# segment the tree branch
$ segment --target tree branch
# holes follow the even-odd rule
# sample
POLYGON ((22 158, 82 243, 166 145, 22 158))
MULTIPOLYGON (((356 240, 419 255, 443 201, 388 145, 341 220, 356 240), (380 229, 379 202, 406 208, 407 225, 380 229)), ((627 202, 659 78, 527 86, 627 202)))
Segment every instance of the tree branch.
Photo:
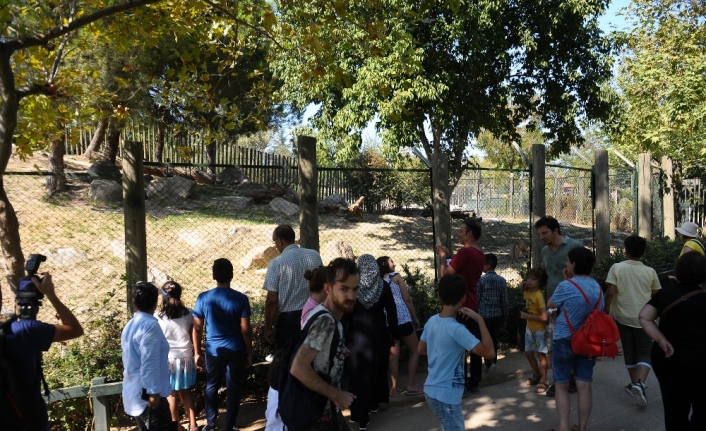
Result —
POLYGON ((25 97, 32 95, 41 94, 48 96, 52 96, 56 94, 56 92, 51 90, 50 84, 34 84, 30 85, 21 87, 16 90, 18 102, 25 97))
POLYGON ((44 45, 49 41, 62 36, 105 17, 146 5, 160 2, 162 0, 131 0, 127 2, 104 8, 87 15, 82 16, 72 21, 67 24, 56 27, 44 33, 29 37, 22 38, 6 42, 7 49, 11 52, 30 47, 44 45))
POLYGON ((214 2, 210 0, 202 0, 206 3, 225 14, 238 23, 243 25, 259 33, 265 35, 269 39, 279 48, 283 50, 286 50, 276 39, 271 33, 266 30, 257 27, 239 18, 229 10, 214 2))
POLYGON ((428 138, 425 133, 424 128, 423 122, 421 122, 418 126, 418 131, 417 129, 420 139, 420 140, 429 160, 433 159, 432 158, 433 153, 428 138))

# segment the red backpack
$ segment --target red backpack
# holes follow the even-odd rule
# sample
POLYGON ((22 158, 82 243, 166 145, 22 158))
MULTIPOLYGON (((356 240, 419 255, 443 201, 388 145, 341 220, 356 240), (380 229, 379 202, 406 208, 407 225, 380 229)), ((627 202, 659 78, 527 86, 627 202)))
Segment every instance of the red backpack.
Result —
MULTIPOLYGON (((575 354, 589 357, 590 358, 606 356, 613 358, 617 355, 618 351, 617 342, 620 338, 616 323, 612 317, 599 310, 602 294, 600 290, 599 297, 595 306, 583 325, 576 332, 571 324, 565 309, 564 314, 567 324, 572 334, 571 345, 575 354)), ((590 300, 578 284, 571 280, 569 280, 580 292, 590 307, 591 305, 590 300)))

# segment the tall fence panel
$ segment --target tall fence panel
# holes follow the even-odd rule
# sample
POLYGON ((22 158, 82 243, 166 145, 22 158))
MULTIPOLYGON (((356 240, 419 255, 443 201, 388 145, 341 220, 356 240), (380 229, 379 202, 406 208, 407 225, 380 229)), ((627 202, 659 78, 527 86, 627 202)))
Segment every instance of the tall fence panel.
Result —
POLYGON ((653 166, 650 184, 652 207, 652 234, 653 238, 664 237, 664 232, 663 200, 663 187, 664 183, 663 178, 663 174, 661 169, 653 166))
POLYGON ((681 223, 689 221, 696 223, 703 228, 706 227, 706 183, 703 178, 688 178, 682 180, 680 192, 678 198, 679 205, 676 217, 676 222, 681 223))
POLYGON ((611 231, 619 231, 627 233, 632 233, 636 228, 636 215, 637 207, 635 199, 637 195, 637 180, 635 170, 628 167, 618 167, 610 166, 609 171, 610 215, 611 231))
POLYGON ((590 169, 574 168, 551 165, 547 165, 545 193, 546 199, 546 215, 552 216, 559 221, 562 234, 566 235, 581 242, 590 249, 595 250, 594 225, 594 211, 592 199, 592 174, 590 169))

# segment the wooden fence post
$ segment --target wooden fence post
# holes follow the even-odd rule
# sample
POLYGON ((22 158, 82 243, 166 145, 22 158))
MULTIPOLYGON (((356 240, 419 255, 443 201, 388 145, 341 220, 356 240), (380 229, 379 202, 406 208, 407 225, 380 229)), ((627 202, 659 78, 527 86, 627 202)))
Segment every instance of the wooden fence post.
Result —
POLYGON ((319 251, 318 209, 317 207, 318 173, 316 162, 316 138, 305 136, 297 136, 298 152, 298 161, 300 192, 300 212, 299 216, 300 228, 300 246, 302 247, 319 251))
POLYGON ((133 314, 132 301, 132 288, 137 281, 147 280, 147 260, 145 214, 145 198, 142 143, 137 141, 125 141, 122 167, 123 171, 124 224, 125 236, 125 264, 127 279, 127 307, 129 316, 133 314))
POLYGON ((671 158, 667 156, 663 156, 662 159, 661 167, 665 177, 663 201, 663 212, 664 236, 674 240, 676 236, 675 231, 675 212, 674 197, 673 166, 671 158))
MULTIPOLYGON (((110 414, 109 397, 104 395, 102 396, 91 394, 94 418, 94 431, 110 431, 110 414)), ((97 377, 92 379, 92 385, 100 385, 106 383, 106 377, 97 377)))
POLYGON ((540 266, 542 263, 542 249, 545 245, 539 242, 539 237, 533 224, 540 218, 546 215, 545 177, 545 147, 541 144, 532 144, 532 151, 531 180, 532 187, 531 226, 530 225, 531 237, 532 261, 532 267, 540 266))
POLYGON ((652 217, 651 180, 651 154, 649 152, 639 154, 638 161, 639 176, 638 177, 638 234, 648 241, 652 239, 652 217))
POLYGON ((594 154, 595 162, 594 160, 593 172, 595 180, 595 206, 596 230, 595 234, 596 240, 596 245, 595 254, 597 260, 610 254, 610 206, 608 168, 608 155, 607 150, 601 149, 597 149, 594 154))
MULTIPOLYGON (((435 152, 432 156, 432 195, 433 217, 434 230, 436 237, 433 242, 437 245, 443 245, 452 252, 451 233, 450 199, 449 184, 448 158, 445 154, 435 152)), ((437 268, 439 267, 440 263, 438 255, 434 254, 437 268)), ((476 201, 477 206, 479 201, 476 201)))

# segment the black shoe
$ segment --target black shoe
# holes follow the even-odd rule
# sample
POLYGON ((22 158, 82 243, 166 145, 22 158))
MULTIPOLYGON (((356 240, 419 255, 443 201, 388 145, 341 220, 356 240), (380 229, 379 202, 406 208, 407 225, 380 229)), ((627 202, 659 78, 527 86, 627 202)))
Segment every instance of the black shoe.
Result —
POLYGON ((472 394, 474 394, 478 392, 479 391, 479 387, 478 385, 474 385, 466 384, 465 387, 468 392, 472 394))
POLYGON ((555 385, 553 384, 549 386, 549 387, 545 393, 546 396, 549 397, 555 397, 555 385))
POLYGON ((577 387, 575 379, 572 378, 569 383, 568 391, 571 395, 571 393, 576 393, 577 391, 577 387))

